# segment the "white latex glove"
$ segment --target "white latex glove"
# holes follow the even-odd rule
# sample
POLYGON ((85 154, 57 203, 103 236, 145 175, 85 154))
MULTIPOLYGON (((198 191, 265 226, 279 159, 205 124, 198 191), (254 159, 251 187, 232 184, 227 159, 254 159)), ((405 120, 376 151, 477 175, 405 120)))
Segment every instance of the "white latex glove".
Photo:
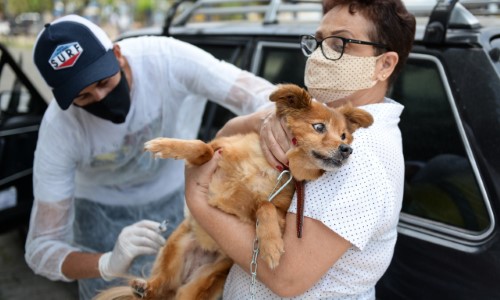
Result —
POLYGON ((98 266, 101 276, 104 280, 109 281, 116 277, 123 276, 127 271, 135 257, 142 255, 149 255, 156 254, 165 243, 165 238, 161 235, 160 228, 160 223, 148 220, 143 220, 132 225, 125 227, 121 232, 114 247, 113 251, 105 253, 100 257, 98 266))

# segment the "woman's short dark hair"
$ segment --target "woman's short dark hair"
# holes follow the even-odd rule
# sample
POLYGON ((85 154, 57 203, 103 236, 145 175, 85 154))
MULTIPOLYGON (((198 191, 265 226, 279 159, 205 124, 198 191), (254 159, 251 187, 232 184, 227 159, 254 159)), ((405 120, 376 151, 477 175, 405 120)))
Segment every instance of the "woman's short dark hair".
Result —
MULTIPOLYGON (((348 6, 350 14, 359 13, 372 22, 375 26, 373 31, 369 32, 370 41, 384 44, 388 46, 388 50, 396 52, 399 56, 399 60, 391 77, 389 82, 393 82, 403 67, 411 50, 415 34, 416 21, 414 16, 408 12, 401 0, 323 0, 323 13, 325 14, 336 6, 348 6)), ((384 50, 378 49, 380 55, 384 50)))

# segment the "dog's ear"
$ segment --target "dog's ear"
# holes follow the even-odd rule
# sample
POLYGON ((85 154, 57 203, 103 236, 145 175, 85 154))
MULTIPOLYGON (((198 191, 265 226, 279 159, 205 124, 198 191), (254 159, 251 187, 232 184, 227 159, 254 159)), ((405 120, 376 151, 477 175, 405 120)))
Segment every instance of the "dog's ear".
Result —
POLYGON ((338 109, 345 117, 349 124, 349 128, 351 129, 351 132, 353 132, 359 128, 364 128, 368 127, 373 124, 373 118, 371 114, 366 111, 352 106, 353 105, 349 102, 338 109))
POLYGON ((311 106, 311 97, 308 92, 296 85, 292 84, 284 84, 279 86, 277 90, 273 92, 270 96, 270 100, 276 103, 277 113, 279 117, 289 114, 291 111, 302 110, 308 110, 311 106))

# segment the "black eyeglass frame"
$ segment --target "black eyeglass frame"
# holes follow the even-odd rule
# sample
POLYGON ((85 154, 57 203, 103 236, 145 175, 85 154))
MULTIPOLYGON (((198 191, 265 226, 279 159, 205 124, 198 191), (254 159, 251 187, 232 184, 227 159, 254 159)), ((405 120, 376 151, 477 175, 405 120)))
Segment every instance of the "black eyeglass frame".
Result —
POLYGON ((384 45, 384 44, 372 42, 364 41, 353 39, 341 37, 332 35, 332 36, 325 37, 325 38, 321 40, 317 40, 315 36, 313 35, 301 35, 300 38, 300 43, 301 49, 303 53, 306 57, 309 57, 318 47, 320 47, 323 55, 326 59, 334 61, 337 60, 341 59, 345 50, 345 48, 346 44, 351 43, 355 44, 368 45, 387 50, 389 50, 388 46, 384 45), (339 57, 335 59, 328 58, 323 49, 322 45, 323 41, 327 39, 332 37, 340 39, 343 43, 342 48, 342 52, 341 52, 339 57), (304 38, 312 38, 316 41, 316 45, 315 49, 311 52, 311 54, 307 55, 303 48, 303 44, 302 42, 304 38))

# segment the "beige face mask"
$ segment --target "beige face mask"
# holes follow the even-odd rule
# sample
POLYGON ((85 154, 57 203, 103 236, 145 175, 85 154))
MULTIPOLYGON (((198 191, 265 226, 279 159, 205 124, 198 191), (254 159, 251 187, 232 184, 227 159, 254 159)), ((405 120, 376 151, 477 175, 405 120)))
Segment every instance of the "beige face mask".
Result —
POLYGON ((376 57, 371 56, 367 57, 361 57, 345 54, 338 60, 330 60, 324 57, 320 48, 317 48, 308 59, 306 63, 305 74, 305 84, 312 97, 321 102, 326 103, 341 99, 350 95, 359 90, 370 88, 376 84, 377 80, 373 79, 375 74, 376 62, 381 55, 376 57))

